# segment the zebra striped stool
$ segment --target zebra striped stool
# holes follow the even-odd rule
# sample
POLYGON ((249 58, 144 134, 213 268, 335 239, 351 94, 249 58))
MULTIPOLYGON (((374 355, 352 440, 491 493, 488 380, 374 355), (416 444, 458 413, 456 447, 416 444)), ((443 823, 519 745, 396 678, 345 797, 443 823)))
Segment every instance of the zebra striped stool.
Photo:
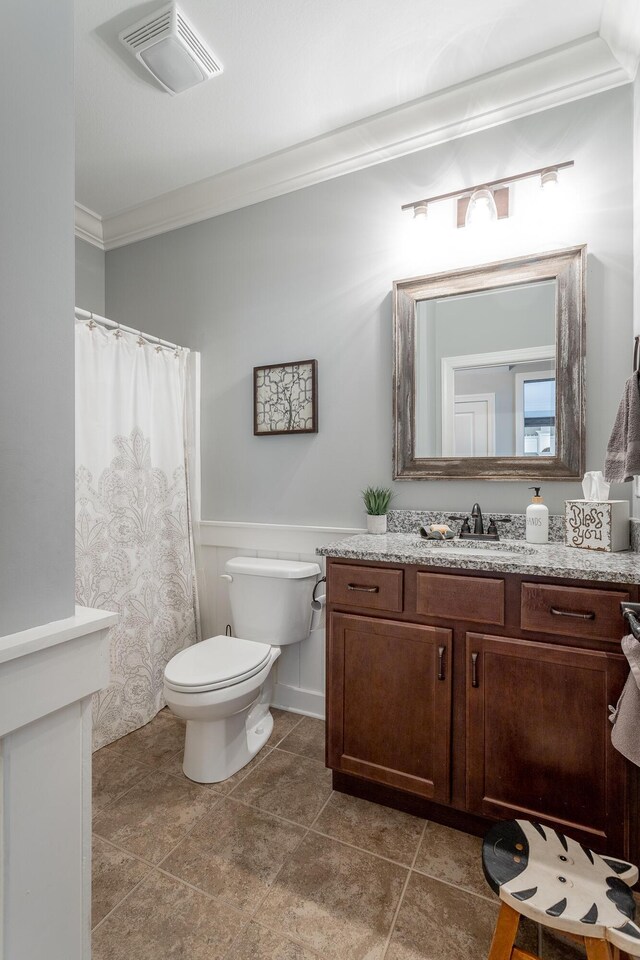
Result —
POLYGON ((586 847, 548 827, 524 820, 499 822, 490 829, 484 840, 482 854, 483 868, 487 881, 502 903, 488 960, 536 960, 535 955, 514 946, 521 915, 562 933, 584 945, 589 960, 616 960, 623 957, 640 957, 640 929, 634 921, 635 902, 629 885, 638 880, 638 868, 624 861, 598 855, 586 847))

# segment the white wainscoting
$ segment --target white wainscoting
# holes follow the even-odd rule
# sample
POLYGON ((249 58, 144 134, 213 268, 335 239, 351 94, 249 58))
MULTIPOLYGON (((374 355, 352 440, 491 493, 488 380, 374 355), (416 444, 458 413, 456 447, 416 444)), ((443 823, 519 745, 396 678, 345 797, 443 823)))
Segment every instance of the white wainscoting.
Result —
MULTIPOLYGON (((199 525, 200 541, 198 569, 202 631, 204 637, 225 633, 226 624, 232 623, 226 584, 220 578, 227 560, 235 556, 253 556, 317 562, 324 574, 324 558, 315 554, 315 548, 363 531, 363 529, 215 521, 201 521, 199 525)), ((325 713, 325 632, 323 611, 318 622, 307 640, 284 648, 275 668, 274 706, 290 711, 324 719, 325 713)))

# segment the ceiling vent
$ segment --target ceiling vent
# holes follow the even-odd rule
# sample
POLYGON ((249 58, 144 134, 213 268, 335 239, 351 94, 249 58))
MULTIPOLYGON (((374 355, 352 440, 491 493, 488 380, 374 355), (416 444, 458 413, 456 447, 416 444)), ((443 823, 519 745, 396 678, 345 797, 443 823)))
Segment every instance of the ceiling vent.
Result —
POLYGON ((222 66, 175 3, 169 3, 150 15, 130 26, 119 34, 119 39, 150 72, 169 94, 177 94, 222 72, 222 66))

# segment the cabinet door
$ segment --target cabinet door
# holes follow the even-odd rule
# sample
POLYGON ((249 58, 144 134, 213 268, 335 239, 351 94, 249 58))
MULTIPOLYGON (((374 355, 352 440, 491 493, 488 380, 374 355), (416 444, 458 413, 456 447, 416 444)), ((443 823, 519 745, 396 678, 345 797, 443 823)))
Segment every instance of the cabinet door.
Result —
POLYGON ((332 613, 330 620, 328 647, 328 764, 335 769, 440 801, 449 799, 449 773, 452 647, 450 630, 353 615, 332 613))
POLYGON ((621 691, 627 671, 625 658, 620 655, 467 633, 467 806, 472 812, 499 818, 521 817, 549 822, 597 849, 624 856, 627 841, 625 822, 626 792, 626 762, 611 745, 607 705, 615 703, 621 691))

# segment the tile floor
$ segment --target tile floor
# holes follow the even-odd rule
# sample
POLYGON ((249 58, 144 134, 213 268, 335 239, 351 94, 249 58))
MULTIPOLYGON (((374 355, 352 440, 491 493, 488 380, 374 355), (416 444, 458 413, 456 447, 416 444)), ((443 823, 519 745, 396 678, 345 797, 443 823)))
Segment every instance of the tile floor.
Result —
MULTIPOLYGON (((269 743, 251 764, 222 785, 200 786, 186 779, 180 770, 184 725, 165 710, 147 726, 94 754, 93 960, 349 960, 481 960, 486 957, 498 906, 482 876, 479 839, 418 818, 331 791, 331 774, 324 766, 324 723, 274 710, 275 728, 269 743)), ((546 938, 543 951, 544 960, 573 960, 581 955, 577 948, 546 938)), ((532 927, 522 930, 522 945, 536 950, 536 932, 532 927)))

